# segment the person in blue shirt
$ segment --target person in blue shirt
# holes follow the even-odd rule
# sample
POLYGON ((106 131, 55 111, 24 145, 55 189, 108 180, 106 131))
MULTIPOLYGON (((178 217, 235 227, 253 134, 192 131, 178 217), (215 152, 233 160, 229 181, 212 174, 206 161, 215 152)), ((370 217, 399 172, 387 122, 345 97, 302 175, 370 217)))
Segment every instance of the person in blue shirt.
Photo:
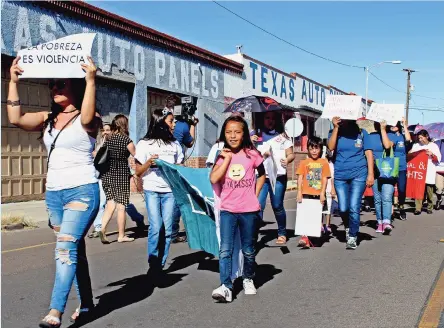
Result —
POLYGON ((361 131, 355 121, 347 120, 343 120, 339 117, 335 117, 331 120, 334 126, 333 130, 329 133, 327 146, 330 151, 334 151, 333 161, 335 174, 334 185, 338 199, 340 215, 343 221, 346 231, 346 249, 353 249, 357 248, 357 236, 360 226, 360 214, 361 200, 366 186, 371 187, 374 182, 374 169, 373 154, 368 144, 368 134, 365 130, 361 131))
MULTIPOLYGON (((377 226, 376 233, 382 233, 389 235, 393 228, 391 223, 394 190, 396 180, 393 178, 385 178, 379 176, 379 171, 377 170, 375 174, 375 181, 373 187, 372 186, 377 222, 377 226)), ((383 143, 383 136, 387 136, 387 128, 385 123, 380 123, 376 122, 374 123, 376 131, 368 134, 368 144, 373 153, 374 160, 382 159, 386 149, 390 149, 392 146, 388 143, 383 143)))
POLYGON ((404 208, 406 196, 407 170, 407 154, 413 144, 406 120, 402 117, 402 122, 397 122, 396 126, 388 126, 388 133, 385 121, 381 123, 381 135, 384 147, 387 149, 393 148, 394 152, 394 156, 399 158, 399 175, 395 182, 397 183, 399 216, 402 221, 407 219, 406 213, 404 208), (404 129, 404 134, 402 133, 404 129))

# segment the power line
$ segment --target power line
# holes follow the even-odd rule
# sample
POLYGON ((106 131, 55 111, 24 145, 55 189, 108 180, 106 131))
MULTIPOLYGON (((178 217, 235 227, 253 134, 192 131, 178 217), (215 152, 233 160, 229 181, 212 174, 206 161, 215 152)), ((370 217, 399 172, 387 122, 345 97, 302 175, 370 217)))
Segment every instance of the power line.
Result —
MULTIPOLYGON (((396 88, 390 85, 381 79, 371 72, 369 72, 372 76, 385 85, 390 88, 398 92, 405 94, 407 94, 406 92, 396 88)), ((417 94, 410 94, 413 96, 418 97, 431 99, 436 100, 444 100, 444 98, 440 98, 425 96, 417 94)))
POLYGON ((365 67, 364 66, 352 65, 344 63, 325 57, 312 52, 294 44, 290 42, 265 29, 245 18, 241 16, 235 12, 224 6, 216 1, 213 1, 215 4, 229 12, 242 20, 255 27, 281 41, 287 44, 304 52, 324 60, 337 64, 348 67, 365 69, 365 67))
POLYGON ((437 112, 444 112, 444 110, 442 109, 437 109, 423 108, 411 107, 409 108, 414 110, 421 111, 437 112))

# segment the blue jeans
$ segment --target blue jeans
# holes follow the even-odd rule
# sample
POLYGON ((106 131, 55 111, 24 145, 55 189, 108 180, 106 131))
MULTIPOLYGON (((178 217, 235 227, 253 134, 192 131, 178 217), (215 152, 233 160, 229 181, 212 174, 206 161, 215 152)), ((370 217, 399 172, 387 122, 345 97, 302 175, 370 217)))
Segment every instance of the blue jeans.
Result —
POLYGON ((267 194, 269 194, 272 208, 277 222, 278 228, 278 236, 286 236, 286 214, 284 206, 284 198, 286 190, 287 184, 287 175, 282 175, 277 178, 274 195, 269 179, 267 178, 260 192, 259 196, 259 200, 261 207, 261 216, 263 221, 263 213, 265 209, 266 205, 267 194))
POLYGON ((400 206, 404 206, 406 197, 406 189, 407 175, 407 171, 405 170, 401 170, 403 171, 399 171, 399 176, 397 181, 398 193, 398 203, 400 206))
POLYGON ((221 239, 219 257, 220 280, 222 284, 231 289, 233 288, 231 277, 232 271, 232 257, 234 245, 234 239, 237 228, 239 227, 240 232, 242 252, 244 257, 244 263, 243 278, 253 279, 255 275, 255 255, 256 257, 255 243, 256 227, 260 218, 260 212, 240 213, 233 213, 226 211, 220 211, 220 231, 221 239))
POLYGON ((180 220, 181 214, 179 207, 176 202, 174 210, 173 215, 172 232, 171 239, 174 240, 176 239, 179 233, 180 224, 180 220))
MULTIPOLYGON (((96 231, 100 231, 102 226, 102 220, 107 200, 106 199, 106 195, 103 189, 101 180, 99 180, 100 195, 100 199, 99 210, 97 215, 93 223, 94 230, 96 231)), ((144 219, 143 215, 137 211, 136 207, 131 203, 126 206, 126 211, 127 213, 134 222, 139 223, 137 224, 143 223, 144 219)))
POLYGON ((55 309, 63 313, 65 309, 66 304, 73 281, 83 309, 93 307, 93 299, 87 258, 86 253, 84 237, 92 223, 97 213, 99 205, 99 187, 97 183, 80 186, 75 188, 56 191, 46 191, 46 203, 51 227, 53 228, 57 235, 57 239, 55 252, 56 268, 55 280, 51 300, 50 309, 55 309))
POLYGON ((162 193, 144 190, 149 223, 148 238, 148 263, 154 267, 159 266, 164 267, 167 259, 171 242, 172 229, 174 210, 176 202, 172 192, 162 193), (160 261, 159 249, 160 233, 163 225, 164 226, 165 232, 165 242, 163 246, 163 256, 160 261))
POLYGON ((352 237, 356 237, 360 226, 360 213, 361 201, 366 185, 366 177, 359 177, 357 178, 344 180, 334 179, 334 184, 338 198, 339 208, 340 215, 343 221, 345 228, 349 228, 349 235, 352 237))
POLYGON ((389 179, 379 178, 376 179, 372 188, 373 190, 375 207, 376 217, 379 224, 390 224, 391 222, 392 207, 393 203, 394 187, 394 179, 389 179))

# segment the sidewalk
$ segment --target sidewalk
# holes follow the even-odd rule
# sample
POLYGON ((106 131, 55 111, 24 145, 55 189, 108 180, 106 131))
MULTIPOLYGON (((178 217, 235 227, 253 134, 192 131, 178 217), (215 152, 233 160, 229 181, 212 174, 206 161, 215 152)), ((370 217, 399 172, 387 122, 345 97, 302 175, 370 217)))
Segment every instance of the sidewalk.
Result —
MULTIPOLYGON (((1 210, 2 216, 7 215, 19 216, 23 216, 31 220, 38 225, 41 226, 47 222, 48 218, 45 202, 44 200, 40 201, 34 201, 15 203, 9 203, 1 205, 1 210)), ((130 201, 145 218, 147 218, 146 207, 142 195, 139 193, 132 193, 130 199, 130 201)))

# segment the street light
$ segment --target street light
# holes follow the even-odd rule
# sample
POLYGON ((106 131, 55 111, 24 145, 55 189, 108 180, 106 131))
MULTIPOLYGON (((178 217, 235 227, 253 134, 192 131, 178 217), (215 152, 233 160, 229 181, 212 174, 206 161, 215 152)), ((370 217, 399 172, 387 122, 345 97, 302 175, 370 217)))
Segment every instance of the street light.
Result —
POLYGON ((400 64, 403 62, 399 60, 394 60, 392 61, 383 61, 378 63, 371 66, 367 66, 365 67, 366 75, 366 103, 365 105, 366 111, 367 113, 368 97, 368 77, 370 69, 384 64, 385 63, 396 64, 400 64))

